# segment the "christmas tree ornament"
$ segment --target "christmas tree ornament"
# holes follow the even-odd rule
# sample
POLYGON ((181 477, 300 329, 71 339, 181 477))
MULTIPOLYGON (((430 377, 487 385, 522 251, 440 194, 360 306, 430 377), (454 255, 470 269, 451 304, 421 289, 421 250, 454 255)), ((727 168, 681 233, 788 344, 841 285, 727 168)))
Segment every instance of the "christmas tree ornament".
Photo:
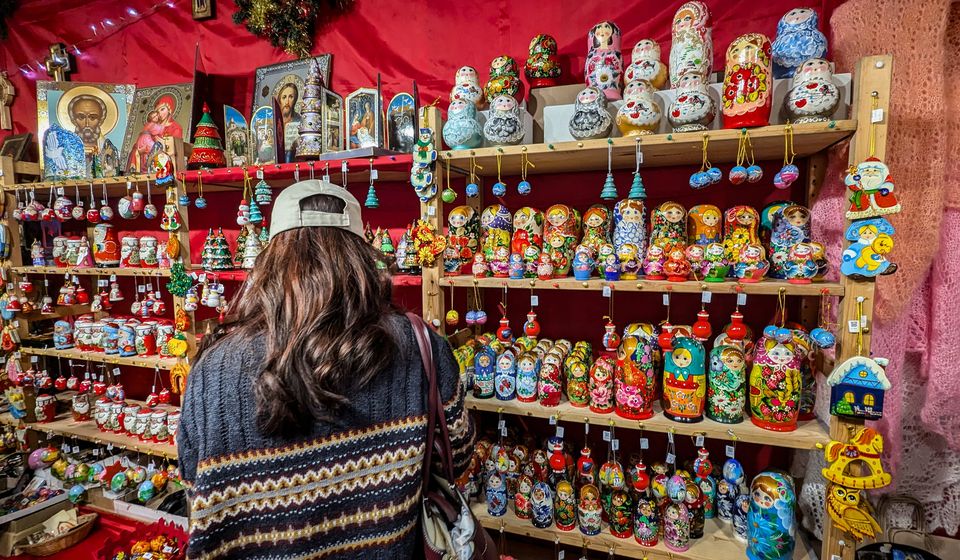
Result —
POLYGON ((220 134, 211 116, 208 104, 204 102, 202 110, 203 114, 194 131, 194 146, 187 163, 187 168, 193 170, 218 168, 227 166, 223 152, 220 134))
POLYGON ((643 156, 640 144, 642 139, 638 137, 636 141, 635 156, 635 161, 636 163, 633 180, 628 195, 628 199, 637 200, 645 200, 647 196, 646 193, 639 170, 643 160, 643 156))
POLYGON ((374 184, 375 179, 377 175, 373 166, 373 158, 369 158, 370 172, 370 181, 368 190, 364 205, 367 208, 379 208, 379 203, 374 184))
MULTIPOLYGON (((301 116, 297 131, 298 135, 295 141, 295 159, 301 161, 318 159, 324 150, 323 138, 325 121, 323 117, 324 102, 327 93, 333 93, 324 89, 325 84, 321 62, 321 56, 308 61, 307 75, 302 87, 302 99, 298 104, 297 110, 301 116)), ((293 151, 293 146, 286 146, 289 152, 293 151)), ((338 122, 340 118, 339 113, 334 120, 338 122)), ((332 137, 329 141, 337 143, 332 137)))
POLYGON ((477 183, 477 177, 476 170, 482 170, 482 166, 476 164, 475 157, 475 153, 471 150, 470 159, 470 164, 469 181, 465 188, 466 196, 469 198, 474 198, 479 196, 479 187, 477 183))
POLYGON ((263 221, 263 217, 260 209, 256 202, 255 198, 251 197, 249 200, 249 223, 255 226, 260 225, 263 221))
POLYGON ((530 194, 532 188, 531 185, 527 179, 528 167, 536 167, 529 159, 526 146, 521 148, 521 179, 517 186, 518 195, 526 195, 530 194))
POLYGON ((106 187, 106 183, 102 183, 102 194, 101 205, 99 211, 100 219, 103 221, 109 221, 113 218, 114 214, 113 209, 109 206, 109 202, 106 187))
POLYGON ((156 218, 159 214, 158 210, 152 201, 152 195, 151 190, 150 181, 151 180, 147 179, 147 187, 146 202, 143 209, 143 216, 146 218, 151 220, 156 218))
POLYGON ((271 204, 272 200, 272 190, 269 184, 262 177, 254 188, 254 197, 259 205, 263 206, 271 204))
POLYGON ((857 220, 849 225, 845 233, 846 240, 853 242, 843 252, 840 270, 842 274, 856 280, 863 280, 881 275, 893 274, 898 268, 896 264, 887 260, 885 255, 891 252, 894 245, 893 237, 895 229, 886 218, 879 217, 867 219, 857 220))
POLYGON ((616 200, 618 196, 612 172, 612 155, 613 143, 612 139, 608 139, 608 170, 600 196, 601 199, 606 200, 616 200))

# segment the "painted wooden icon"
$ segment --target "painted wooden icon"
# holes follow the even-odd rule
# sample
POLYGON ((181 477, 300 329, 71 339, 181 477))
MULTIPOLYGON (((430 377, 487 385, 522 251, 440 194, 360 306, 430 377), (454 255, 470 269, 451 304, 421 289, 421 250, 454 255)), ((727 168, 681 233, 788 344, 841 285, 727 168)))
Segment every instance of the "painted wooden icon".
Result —
POLYGON ((884 393, 892 387, 883 369, 888 365, 888 359, 854 356, 836 366, 827 381, 831 388, 831 401, 830 410, 833 415, 876 420, 882 417, 884 393))
POLYGON ((854 220, 865 218, 873 218, 898 212, 902 209, 894 192, 895 188, 888 166, 882 161, 875 157, 870 157, 849 170, 844 182, 850 191, 850 206, 846 214, 847 219, 854 220))

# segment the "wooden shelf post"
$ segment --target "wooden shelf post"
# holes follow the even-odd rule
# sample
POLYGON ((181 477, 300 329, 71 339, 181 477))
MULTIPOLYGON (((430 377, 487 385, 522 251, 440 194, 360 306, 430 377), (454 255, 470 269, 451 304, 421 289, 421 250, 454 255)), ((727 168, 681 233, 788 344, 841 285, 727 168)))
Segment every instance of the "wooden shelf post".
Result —
MULTIPOLYGON (((439 153, 442 146, 442 139, 441 134, 443 122, 439 109, 434 106, 423 107, 423 115, 421 123, 432 129, 434 136, 434 147, 439 151, 435 166, 434 178, 438 192, 430 201, 420 203, 420 218, 429 223, 434 227, 439 235, 443 235, 444 213, 443 204, 440 195, 445 179, 445 169, 443 159, 439 153)), ((442 254, 431 267, 422 266, 422 316, 426 322, 436 328, 442 333, 444 329, 443 319, 445 312, 443 291, 440 284, 440 280, 443 275, 442 254)))

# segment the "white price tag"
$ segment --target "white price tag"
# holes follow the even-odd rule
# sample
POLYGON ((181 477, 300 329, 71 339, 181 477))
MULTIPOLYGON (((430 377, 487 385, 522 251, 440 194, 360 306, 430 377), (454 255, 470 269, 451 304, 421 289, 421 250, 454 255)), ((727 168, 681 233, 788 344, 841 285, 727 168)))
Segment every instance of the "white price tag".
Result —
POLYGON ((20 326, 19 320, 14 320, 12 323, 14 328, 19 328, 20 326))
POLYGON ((676 461, 675 455, 672 453, 668 453, 666 456, 666 463, 671 464, 675 464, 675 459, 676 461))
POLYGON ((70 449, 69 445, 65 442, 64 441, 61 445, 61 451, 65 452, 63 453, 68 453, 70 449))
POLYGON ((348 163, 346 160, 342 160, 341 163, 341 172, 343 173, 347 173, 348 171, 348 163))
POLYGON ((835 555, 831 555, 831 560, 843 560, 841 556, 839 555, 833 554, 835 555))
POLYGON ((98 287, 105 287, 108 285, 108 281, 104 279, 98 279, 98 287))
POLYGON ((614 451, 620 450, 619 449, 619 440, 617 439, 613 439, 611 443, 611 446, 614 451))
POLYGON ((611 440, 611 434, 609 430, 605 430, 603 433, 603 441, 608 442, 612 441, 611 440))
POLYGON ((734 453, 735 447, 729 444, 725 446, 725 454, 728 458, 732 458, 734 457, 734 453))
POLYGON ((12 291, 14 288, 14 284, 12 283, 7 283, 6 287, 7 291, 12 291))
POLYGON ((131 181, 127 181, 126 184, 126 189, 127 191, 131 190, 132 186, 132 185, 131 181))
POLYGON ((78 200, 76 204, 77 207, 82 209, 84 207, 84 203, 82 200, 78 200))
POLYGON ((883 122, 884 115, 884 111, 882 108, 878 108, 871 111, 871 123, 878 123, 883 122))
POLYGON ((612 291, 609 285, 604 285, 602 291, 603 297, 610 297, 612 291))
POLYGON ((498 423, 498 429, 503 429, 505 426, 505 420, 500 420, 498 423))
POLYGON ((565 556, 565 551, 563 550, 558 551, 557 560, 564 560, 565 556))
MULTIPOLYGON (((64 196, 64 188, 62 187, 58 187, 56 190, 57 194, 60 196, 64 196)), ((129 183, 128 184, 129 186, 129 183)))
POLYGON ((73 275, 71 279, 74 284, 78 284, 79 282, 79 280, 77 276, 75 275, 73 275))
POLYGON ((102 199, 101 201, 101 205, 103 206, 107 206, 108 204, 108 200, 106 199, 102 199))
POLYGON ((549 417, 549 424, 552 425, 556 425, 557 423, 557 417, 554 415, 553 415, 549 417))
POLYGON ((107 450, 110 451, 112 451, 114 449, 114 445, 111 443, 110 442, 107 446, 107 450))
POLYGON ((322 176, 322 181, 326 182, 330 182, 330 175, 326 173, 322 176))
POLYGON ((110 282, 116 282, 117 278, 115 274, 111 274, 110 277, 110 282))
POLYGON ((256 171, 256 178, 259 179, 263 179, 264 177, 263 169, 262 168, 258 168, 256 171))
POLYGON ((739 292, 737 296, 737 304, 738 306, 742 306, 746 305, 747 298, 747 294, 743 292, 739 292))
POLYGON ((670 294, 666 293, 662 294, 662 303, 665 307, 670 305, 670 294))
POLYGON ((436 206, 432 205, 431 205, 427 207, 427 212, 428 216, 435 216, 436 214, 436 206))
POLYGON ((648 438, 640 438, 639 442, 640 448, 640 449, 644 450, 649 449, 649 442, 648 438))
POLYGON ((21 357, 21 353, 18 351, 14 353, 14 357, 17 359, 20 359, 21 357))
POLYGON ((851 333, 856 333, 860 332, 860 322, 855 319, 848 321, 848 331, 851 333))
POLYGON ((294 181, 299 183, 300 179, 300 173, 299 166, 295 166, 294 173, 294 181))
POLYGON ((370 172, 370 177, 371 181, 374 181, 378 179, 378 170, 373 168, 370 172))
POLYGON ((674 443, 674 433, 672 432, 668 432, 667 434, 669 443, 672 444, 674 443))
POLYGON ((146 291, 146 286, 144 285, 139 285, 137 291, 140 293, 145 293, 146 291))
POLYGON ((865 315, 861 315, 860 320, 861 325, 864 330, 867 330, 868 324, 868 320, 866 315, 864 314, 865 315))
POLYGON ((539 302, 539 296, 537 295, 531 295, 530 302, 531 307, 534 307, 538 306, 539 302))
POLYGON ((561 438, 563 438, 565 430, 563 426, 557 426, 556 429, 556 437, 561 438))
POLYGON ((0 365, 2 365, 6 363, 6 356, 0 356, 0 365))
POLYGON ((506 427, 502 427, 500 430, 500 435, 506 437, 507 435, 507 429, 506 427))
POLYGON ((92 451, 93 456, 95 457, 99 457, 101 452, 99 448, 94 448, 92 451))
POLYGON ((35 356, 31 356, 30 361, 32 363, 37 363, 38 361, 38 356, 34 355, 35 356))
POLYGON ((79 446, 75 445, 71 448, 72 453, 76 454, 80 452, 80 450, 79 446))
POLYGON ((588 434, 589 436, 590 425, 589 423, 585 423, 584 426, 584 428, 585 438, 588 434))
POLYGON ((202 283, 206 283, 207 277, 206 273, 201 273, 199 277, 199 282, 202 283))
POLYGON ((702 447, 704 444, 704 436, 702 435, 697 435, 695 441, 695 445, 698 447, 702 447))
POLYGON ((120 375, 121 372, 119 367, 115 367, 114 369, 113 367, 112 373, 115 375, 120 375))
POLYGON ((701 299, 702 303, 710 303, 712 300, 712 292, 708 290, 706 290, 702 292, 701 299))

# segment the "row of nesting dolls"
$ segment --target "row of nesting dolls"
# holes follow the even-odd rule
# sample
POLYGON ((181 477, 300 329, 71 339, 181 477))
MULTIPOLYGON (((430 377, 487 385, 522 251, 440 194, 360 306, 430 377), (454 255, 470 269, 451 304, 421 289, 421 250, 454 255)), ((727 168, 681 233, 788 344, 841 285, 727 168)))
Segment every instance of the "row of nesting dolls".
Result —
POLYGON ((704 537, 705 519, 716 518, 722 523, 732 523, 737 539, 749 542, 757 559, 789 558, 794 544, 796 496, 792 478, 782 473, 768 471, 758 475, 748 490, 743 466, 733 457, 725 462, 721 473, 715 472, 707 450, 702 448, 685 469, 676 469, 671 477, 672 464, 657 462, 649 469, 638 454, 631 456, 626 470, 614 453, 599 467, 589 447, 583 447, 575 464, 561 438, 552 437, 547 442, 548 451, 538 448, 531 454, 525 445, 512 446, 481 441, 477 445, 466 480, 466 492, 485 499, 488 514, 498 518, 511 508, 517 518, 530 521, 537 528, 555 527, 565 532, 578 528, 586 536, 598 535, 605 527, 613 536, 626 539, 632 536, 640 546, 653 547, 661 540, 668 549, 686 551, 692 540, 704 537), (759 543, 761 530, 769 540, 759 543))
POLYGON ((708 366, 704 337, 697 336, 698 330, 687 326, 665 326, 659 335, 653 325, 642 323, 628 325, 620 338, 611 328, 604 341, 609 351, 593 360, 590 344, 521 337, 513 341, 485 335, 476 345, 457 348, 456 355, 475 397, 528 402, 550 407, 560 405, 563 395, 573 407, 587 407, 595 413, 615 413, 624 418, 641 420, 654 416, 654 403, 660 401, 665 417, 682 423, 700 422, 705 416, 720 423, 742 423, 747 411, 754 425, 774 431, 793 431, 800 419, 812 418, 816 394, 815 351, 833 345, 833 336, 822 328, 808 332, 798 325, 767 327, 757 342, 737 312, 730 325, 714 339, 708 366))
POLYGON ((596 272, 608 280, 635 279, 642 273, 649 279, 722 281, 731 275, 743 282, 756 282, 766 277, 786 279, 796 283, 808 283, 823 276, 828 268, 823 245, 811 241, 810 211, 806 207, 788 202, 774 202, 760 212, 749 206, 735 206, 723 212, 714 205, 696 205, 688 212, 681 204, 671 201, 663 203, 653 210, 648 232, 644 200, 624 198, 611 209, 598 203, 582 214, 565 204, 552 205, 545 213, 530 207, 523 207, 513 214, 502 203, 488 206, 480 216, 469 206, 454 207, 448 217, 448 246, 444 254, 444 267, 447 274, 471 273, 477 276, 548 279, 568 276, 572 270, 575 278, 587 280, 596 272))

